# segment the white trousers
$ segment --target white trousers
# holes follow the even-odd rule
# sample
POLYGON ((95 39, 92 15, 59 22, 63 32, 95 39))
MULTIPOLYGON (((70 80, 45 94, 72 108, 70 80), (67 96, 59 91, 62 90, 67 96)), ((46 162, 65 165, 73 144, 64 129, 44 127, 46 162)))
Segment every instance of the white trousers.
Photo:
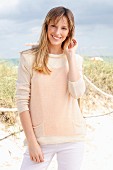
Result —
POLYGON ((81 165, 83 157, 84 149, 84 143, 82 142, 77 142, 73 143, 67 143, 57 144, 45 145, 41 145, 42 150, 44 154, 44 162, 38 163, 31 160, 30 158, 28 149, 25 151, 24 156, 22 163, 21 168, 20 170, 47 170, 47 169, 55 154, 56 154, 57 158, 58 168, 58 170, 80 170, 81 165))

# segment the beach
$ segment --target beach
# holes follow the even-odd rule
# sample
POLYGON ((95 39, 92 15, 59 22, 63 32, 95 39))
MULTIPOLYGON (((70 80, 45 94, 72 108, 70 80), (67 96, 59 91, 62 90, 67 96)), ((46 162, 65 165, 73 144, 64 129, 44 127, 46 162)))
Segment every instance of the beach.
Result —
MULTIPOLYGON (((86 81, 86 91, 84 95, 81 100, 81 109, 84 117, 86 121, 87 128, 87 132, 85 146, 85 150, 84 157, 82 165, 81 170, 113 170, 113 95, 113 85, 112 81, 113 71, 113 67, 112 63, 103 62, 101 63, 92 62, 92 64, 88 59, 84 65, 85 74, 91 82, 95 84, 97 88, 93 87, 91 84, 86 81)), ((0 140, 0 170, 19 170, 25 150, 26 149, 23 144, 24 138, 25 137, 23 132, 21 132, 6 138, 4 140, 0 140)), ((13 67, 9 67, 6 63, 6 65, 1 64, 1 78, 2 76, 1 83, 1 97, 0 106, 6 108, 16 108, 15 101, 15 84, 17 73, 17 68, 13 67), (9 77, 8 79, 5 77, 9 77)), ((21 128, 19 120, 18 113, 12 112, 4 112, 0 111, 0 139, 2 139, 10 134, 14 132, 18 132, 21 128)), ((57 170, 57 160, 55 155, 48 169, 49 170, 57 170)))
MULTIPOLYGON (((109 114, 111 115, 107 115, 98 117, 86 118, 87 130, 87 139, 85 143, 85 150, 84 157, 81 170, 107 170, 112 170, 113 168, 113 132, 112 134, 113 128, 113 114, 109 114)), ((0 150, 2 154, 0 154, 0 169, 3 170, 19 170, 25 149, 25 147, 23 147, 23 142, 24 136, 23 132, 22 132, 15 137, 10 137, 0 142, 0 150)), ((48 169, 49 170, 57 170, 57 164, 56 155, 55 155, 48 169)), ((0 132, 0 138, 8 134, 4 130, 0 132)), ((3 129, 3 127, 1 124, 1 129, 3 129)))

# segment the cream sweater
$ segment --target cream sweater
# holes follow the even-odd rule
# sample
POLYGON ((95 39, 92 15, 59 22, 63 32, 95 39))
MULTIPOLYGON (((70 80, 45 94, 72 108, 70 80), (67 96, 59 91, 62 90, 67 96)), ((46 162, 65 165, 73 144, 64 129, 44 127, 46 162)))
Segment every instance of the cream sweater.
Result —
POLYGON ((31 69, 35 58, 35 56, 27 53, 22 53, 20 57, 20 61, 18 69, 18 75, 16 89, 16 96, 18 112, 20 113, 24 111, 29 110, 35 135, 39 144, 51 144, 68 142, 72 142, 84 140, 85 135, 86 131, 86 127, 85 122, 78 105, 77 99, 83 95, 85 91, 85 84, 83 79, 82 70, 82 61, 83 63, 82 57, 76 54, 77 62, 77 66, 80 72, 81 78, 76 82, 72 82, 68 80, 68 74, 69 70, 68 61, 64 54, 49 54, 48 66, 52 71, 51 75, 47 75, 39 73, 31 69))

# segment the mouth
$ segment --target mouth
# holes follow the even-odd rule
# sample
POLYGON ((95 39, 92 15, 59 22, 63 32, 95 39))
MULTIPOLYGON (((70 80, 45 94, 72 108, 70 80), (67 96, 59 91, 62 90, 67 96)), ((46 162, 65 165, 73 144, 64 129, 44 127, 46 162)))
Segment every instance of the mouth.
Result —
POLYGON ((53 35, 52 36, 55 40, 59 40, 63 37, 57 37, 53 35))

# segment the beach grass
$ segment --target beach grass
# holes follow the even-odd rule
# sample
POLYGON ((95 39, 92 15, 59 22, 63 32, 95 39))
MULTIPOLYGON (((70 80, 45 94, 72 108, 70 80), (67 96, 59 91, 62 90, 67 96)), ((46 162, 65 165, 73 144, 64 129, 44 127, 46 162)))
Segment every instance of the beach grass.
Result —
POLYGON ((84 60, 84 74, 99 88, 107 93, 108 93, 113 95, 113 62, 101 61, 92 61, 88 58, 84 60))
MULTIPOLYGON (((88 57, 84 59, 83 70, 84 70, 84 74, 99 88, 105 92, 113 95, 113 64, 112 62, 102 61, 104 62, 98 61, 91 61, 88 57)), ((1 62, 0 65, 0 107, 11 108, 16 107, 15 96, 16 87, 17 71, 17 64, 16 66, 11 64, 8 62, 1 62)), ((85 95, 84 95, 82 104, 88 109, 92 109, 94 108, 94 104, 98 101, 96 100, 100 100, 105 101, 103 103, 104 106, 106 101, 107 104, 105 97, 97 92, 93 91, 95 90, 89 86, 86 81, 86 85, 87 87, 85 95)), ((14 113, 8 112, 4 113, 0 112, 0 115, 1 121, 9 122, 7 123, 11 124, 15 123, 15 117, 14 113)), ((111 99, 107 99, 108 102, 111 99)))

